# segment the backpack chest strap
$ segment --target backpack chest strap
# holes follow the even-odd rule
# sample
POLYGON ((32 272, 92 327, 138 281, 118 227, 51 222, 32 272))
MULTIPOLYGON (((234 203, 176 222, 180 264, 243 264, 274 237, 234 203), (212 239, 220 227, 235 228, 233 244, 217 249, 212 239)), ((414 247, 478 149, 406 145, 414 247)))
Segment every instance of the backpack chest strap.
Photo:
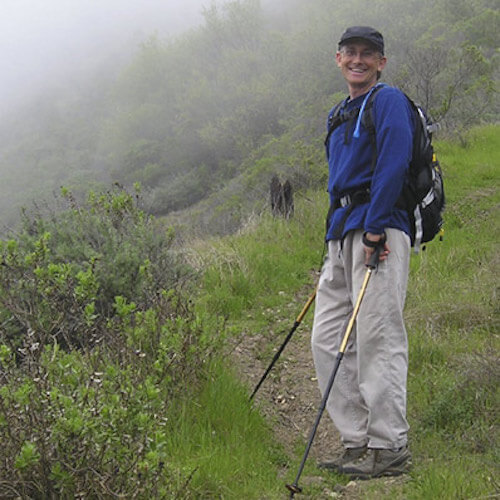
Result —
POLYGON ((370 91, 365 98, 360 108, 355 108, 348 111, 344 110, 347 101, 345 100, 337 105, 332 111, 329 117, 327 134, 324 143, 327 150, 327 158, 329 154, 328 146, 330 138, 335 129, 344 123, 348 122, 344 135, 344 144, 348 144, 349 131, 352 127, 353 122, 357 122, 353 133, 353 137, 358 138, 360 134, 360 127, 361 122, 367 131, 372 150, 371 170, 374 171, 377 160, 377 151, 375 127, 374 123, 373 108, 374 99, 377 92, 385 86, 385 84, 376 84, 370 91))

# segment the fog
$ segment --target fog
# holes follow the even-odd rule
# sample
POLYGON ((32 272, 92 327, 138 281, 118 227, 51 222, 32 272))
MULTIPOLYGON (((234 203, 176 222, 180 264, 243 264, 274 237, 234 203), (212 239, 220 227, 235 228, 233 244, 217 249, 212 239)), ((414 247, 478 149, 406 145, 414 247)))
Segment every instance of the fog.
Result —
POLYGON ((123 48, 127 46, 131 49, 154 32, 162 36, 174 35, 200 23, 202 16, 202 8, 210 5, 211 0, 0 0, 0 59, 2 63, 2 77, 0 81, 0 113, 11 109, 47 85, 57 83, 64 85, 65 81, 97 68, 100 63, 113 58, 118 54, 125 57, 123 48))

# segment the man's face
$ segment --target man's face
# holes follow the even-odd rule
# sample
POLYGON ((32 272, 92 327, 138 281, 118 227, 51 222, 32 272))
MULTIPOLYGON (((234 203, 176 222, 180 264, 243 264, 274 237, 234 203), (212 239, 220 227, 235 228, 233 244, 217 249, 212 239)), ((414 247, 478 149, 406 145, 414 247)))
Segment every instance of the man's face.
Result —
POLYGON ((342 46, 340 50, 336 54, 336 62, 349 86, 353 88, 365 89, 374 85, 377 81, 377 72, 383 70, 388 60, 383 56, 371 45, 362 41, 353 41, 342 46))

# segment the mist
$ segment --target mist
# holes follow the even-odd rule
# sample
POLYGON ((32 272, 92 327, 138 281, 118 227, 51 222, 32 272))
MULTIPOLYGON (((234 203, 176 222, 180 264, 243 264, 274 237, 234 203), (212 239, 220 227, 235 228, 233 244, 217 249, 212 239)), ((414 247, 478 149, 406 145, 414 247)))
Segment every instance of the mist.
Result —
POLYGON ((476 0, 467 21, 446 10, 449 0, 439 0, 422 8, 418 3, 378 2, 380 11, 367 8, 369 0, 355 0, 343 7, 330 0, 95 0, 0 0, 0 47, 3 71, 0 87, 0 225, 15 226, 22 208, 55 198, 62 185, 83 200, 89 190, 98 191, 115 182, 126 187, 142 185, 144 205, 155 216, 187 217, 185 227, 193 227, 192 219, 196 218, 200 230, 212 234, 236 230, 256 201, 267 199, 267 173, 281 172, 307 186, 321 181, 321 149, 311 146, 323 133, 323 119, 333 95, 345 92, 345 83, 333 60, 337 38, 347 24, 361 23, 376 26, 386 35, 390 65, 383 77, 426 106, 445 131, 470 127, 473 123, 498 120, 494 89, 498 33, 495 12, 483 8, 490 0, 476 0), (438 38, 429 41, 431 19, 439 19, 438 38), (456 46, 459 30, 470 45, 456 46), (286 151, 291 158, 285 162, 274 149, 286 151))
POLYGON ((0 81, 0 113, 11 110, 40 91, 46 86, 54 84, 63 85, 67 82, 93 71, 108 60, 118 61, 145 39, 155 33, 161 36, 173 36, 200 23, 203 8, 211 4, 209 0, 3 0, 0 3, 0 54, 2 62, 2 77, 0 81))

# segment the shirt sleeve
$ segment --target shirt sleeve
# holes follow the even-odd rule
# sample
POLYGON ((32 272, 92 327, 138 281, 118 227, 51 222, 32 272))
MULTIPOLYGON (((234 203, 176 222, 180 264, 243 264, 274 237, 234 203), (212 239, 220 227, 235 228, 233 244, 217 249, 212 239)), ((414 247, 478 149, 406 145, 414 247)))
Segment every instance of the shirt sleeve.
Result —
POLYGON ((373 106, 373 116, 376 134, 377 160, 372 177, 370 203, 366 216, 364 230, 376 234, 381 234, 388 226, 391 216, 403 187, 411 159, 413 146, 414 120, 410 104, 404 94, 396 88, 387 87, 379 91, 375 98, 373 106))

